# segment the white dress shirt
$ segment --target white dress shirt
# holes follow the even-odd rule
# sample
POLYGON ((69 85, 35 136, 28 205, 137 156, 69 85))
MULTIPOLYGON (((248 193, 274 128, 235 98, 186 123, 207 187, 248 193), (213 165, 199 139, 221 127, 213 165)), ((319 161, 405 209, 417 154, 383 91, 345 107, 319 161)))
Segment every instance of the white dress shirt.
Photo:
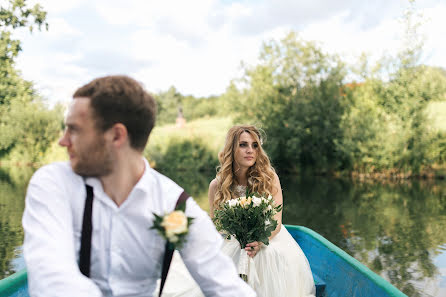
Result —
MULTIPOLYGON (((146 171, 119 208, 103 190, 101 183, 97 178, 84 178, 73 172, 68 162, 55 163, 43 167, 34 174, 28 186, 23 223, 25 233, 24 248, 24 256, 27 268, 30 295, 34 297, 41 296, 87 297, 104 296, 152 296, 157 281, 160 277, 165 245, 163 238, 152 227, 154 218, 153 213, 162 214, 173 210, 182 188, 166 177, 152 169, 144 158, 146 171), (86 196, 85 183, 93 187, 94 193, 92 220, 93 225, 91 254, 90 279, 81 274, 78 267, 82 221, 86 196)), ((193 199, 188 199, 186 205, 186 215, 194 218, 185 244, 180 253, 188 269, 206 296, 255 296, 254 291, 239 278, 231 259, 221 253, 222 239, 207 214, 196 203, 193 199)))

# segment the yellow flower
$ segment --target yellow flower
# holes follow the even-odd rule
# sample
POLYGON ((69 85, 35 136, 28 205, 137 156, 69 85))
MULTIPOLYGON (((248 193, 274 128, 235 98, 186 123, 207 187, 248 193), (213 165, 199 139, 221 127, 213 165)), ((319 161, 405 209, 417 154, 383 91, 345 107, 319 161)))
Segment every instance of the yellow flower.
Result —
POLYGON ((184 212, 182 211, 173 211, 173 212, 163 218, 163 220, 161 224, 165 229, 166 231, 166 235, 170 242, 174 243, 178 241, 178 237, 175 235, 181 234, 187 232, 188 221, 186 216, 184 212))
POLYGON ((240 204, 242 207, 246 207, 251 203, 252 199, 251 197, 245 198, 247 197, 241 197, 240 204))

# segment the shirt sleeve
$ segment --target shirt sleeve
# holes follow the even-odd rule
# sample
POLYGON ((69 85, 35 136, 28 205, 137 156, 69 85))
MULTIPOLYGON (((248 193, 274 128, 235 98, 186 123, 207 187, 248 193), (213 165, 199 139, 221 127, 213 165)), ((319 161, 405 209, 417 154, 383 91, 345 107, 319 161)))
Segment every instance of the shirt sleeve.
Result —
POLYGON ((22 221, 25 233, 24 246, 24 256, 28 273, 28 280, 30 296, 36 297, 41 296, 49 297, 54 296, 78 297, 87 296, 91 297, 102 296, 101 292, 94 282, 80 273, 76 259, 71 210, 68 198, 68 194, 64 188, 61 173, 54 167, 47 166, 36 172, 29 184, 26 197, 26 205, 22 221))
POLYGON ((194 279, 199 285, 205 296, 225 297, 256 296, 255 292, 239 277, 232 260, 221 251, 221 247, 223 240, 208 215, 198 206, 194 200, 190 198, 186 204, 186 216, 194 218, 189 230, 186 243, 180 253, 183 260, 190 273, 194 279))

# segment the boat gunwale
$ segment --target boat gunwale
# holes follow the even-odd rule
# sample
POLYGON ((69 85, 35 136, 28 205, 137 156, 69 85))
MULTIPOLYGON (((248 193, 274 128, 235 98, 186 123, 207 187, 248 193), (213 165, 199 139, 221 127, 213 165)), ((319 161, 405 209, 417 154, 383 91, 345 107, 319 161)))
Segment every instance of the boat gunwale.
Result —
POLYGON ((351 266, 357 270, 381 288, 392 297, 409 297, 402 292, 389 282, 374 272, 362 263, 334 244, 328 240, 318 233, 308 228, 303 226, 291 225, 283 224, 289 230, 296 230, 306 234, 313 238, 325 246, 328 250, 332 252, 341 258, 351 266))
POLYGON ((11 275, 6 278, 0 280, 0 296, 9 296, 9 295, 14 293, 15 292, 25 284, 26 284, 27 278, 27 269, 25 268, 11 275))

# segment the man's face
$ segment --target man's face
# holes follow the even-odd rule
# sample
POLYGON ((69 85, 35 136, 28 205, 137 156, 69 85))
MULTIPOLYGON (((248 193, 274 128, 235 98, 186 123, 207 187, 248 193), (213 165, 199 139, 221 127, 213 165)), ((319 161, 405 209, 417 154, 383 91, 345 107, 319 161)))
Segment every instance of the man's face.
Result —
POLYGON ((112 170, 112 156, 111 147, 105 136, 106 132, 101 132, 96 128, 93 111, 90 105, 90 98, 80 97, 73 100, 69 108, 65 121, 66 128, 62 137, 59 141, 59 145, 66 147, 70 159, 70 163, 73 171, 80 175, 87 176, 94 176, 98 177, 108 175, 112 170))

